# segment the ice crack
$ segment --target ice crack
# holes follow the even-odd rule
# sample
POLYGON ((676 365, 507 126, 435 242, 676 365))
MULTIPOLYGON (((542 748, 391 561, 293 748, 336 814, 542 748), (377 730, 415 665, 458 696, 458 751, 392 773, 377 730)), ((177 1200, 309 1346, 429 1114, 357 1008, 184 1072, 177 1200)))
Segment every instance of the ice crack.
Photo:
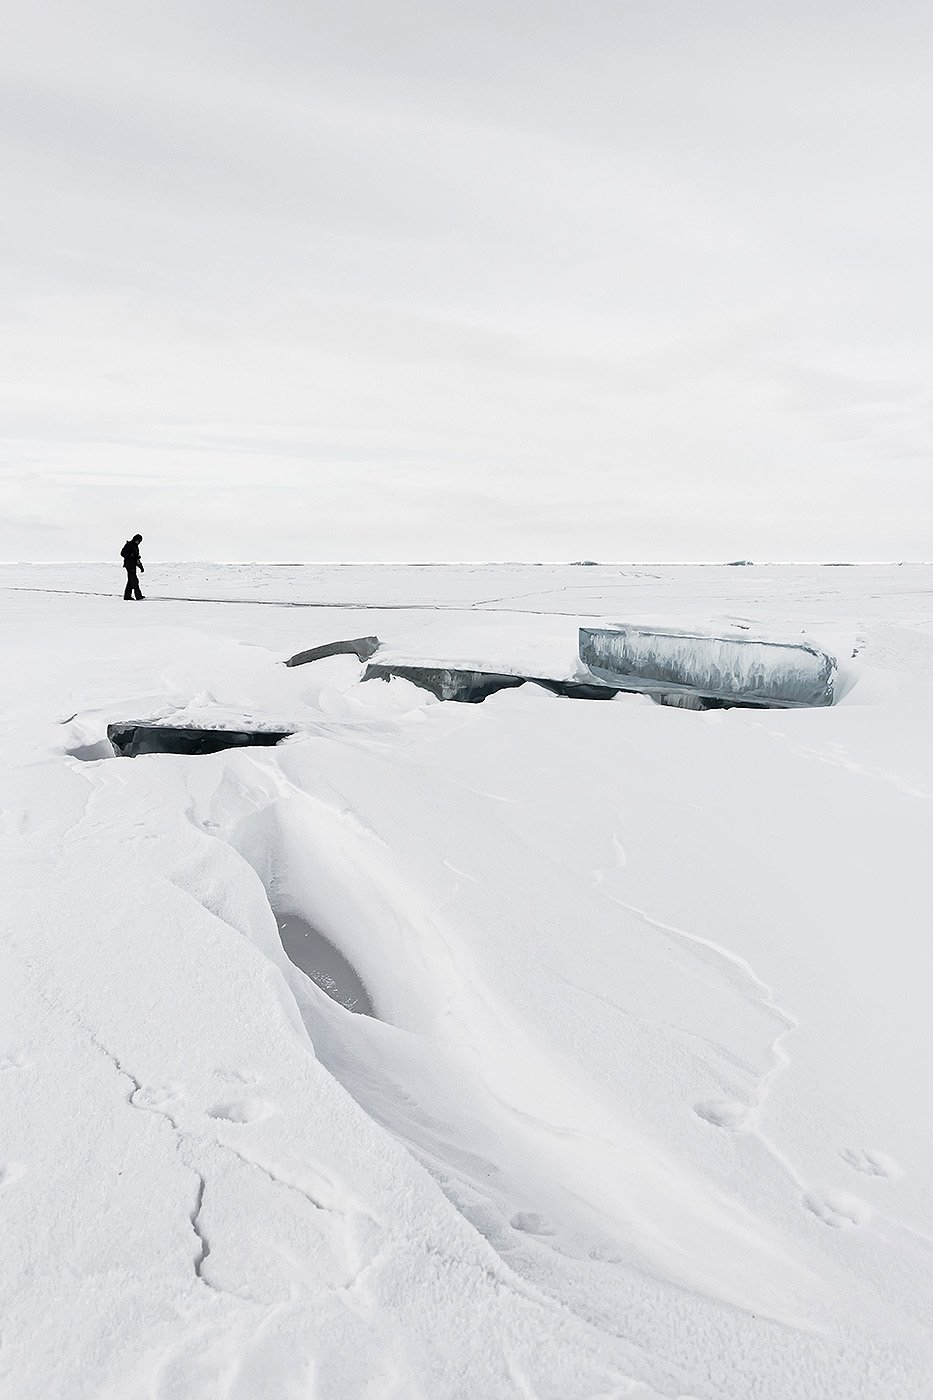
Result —
POLYGON ((210 1253, 210 1246, 200 1224, 200 1219, 206 1187, 206 1181, 203 1175, 198 1172, 198 1185, 194 1207, 191 1213, 191 1225, 199 1246, 198 1251, 194 1259, 194 1270, 197 1278, 211 1287, 214 1286, 203 1276, 203 1267, 210 1253))

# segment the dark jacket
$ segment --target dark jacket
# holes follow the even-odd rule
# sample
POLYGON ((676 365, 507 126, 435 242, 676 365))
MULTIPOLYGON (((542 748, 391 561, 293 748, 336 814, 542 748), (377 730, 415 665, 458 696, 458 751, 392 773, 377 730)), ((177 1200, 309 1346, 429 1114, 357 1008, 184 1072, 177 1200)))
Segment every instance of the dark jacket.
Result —
POLYGON ((128 540, 121 549, 121 556, 123 560, 124 567, 130 570, 137 570, 141 563, 139 550, 139 546, 134 540, 128 540))

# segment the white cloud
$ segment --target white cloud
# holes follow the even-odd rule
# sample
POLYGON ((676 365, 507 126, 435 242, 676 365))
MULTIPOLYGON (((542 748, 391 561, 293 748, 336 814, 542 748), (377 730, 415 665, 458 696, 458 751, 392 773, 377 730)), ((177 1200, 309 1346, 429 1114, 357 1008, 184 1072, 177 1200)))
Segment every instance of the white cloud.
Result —
POLYGON ((471 6, 322 4, 116 6, 96 0, 82 8, 31 6, 0 59, 0 112, 7 213, 0 230, 0 424, 7 513, 0 523, 0 556, 107 557, 131 520, 158 557, 861 557, 929 555, 930 483, 930 206, 923 179, 931 103, 920 53, 930 25, 920 9, 844 5, 756 14, 737 4, 471 6), (40 526, 63 520, 64 544, 40 526))

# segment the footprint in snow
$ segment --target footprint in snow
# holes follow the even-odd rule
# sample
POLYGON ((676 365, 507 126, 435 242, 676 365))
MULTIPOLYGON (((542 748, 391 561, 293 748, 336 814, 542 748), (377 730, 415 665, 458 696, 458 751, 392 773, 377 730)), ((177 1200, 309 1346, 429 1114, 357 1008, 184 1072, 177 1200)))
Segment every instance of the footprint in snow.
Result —
POLYGON ((865 1224, 871 1218, 872 1208, 868 1203, 859 1198, 844 1191, 831 1189, 822 1191, 808 1191, 803 1198, 803 1205, 826 1224, 834 1228, 846 1228, 865 1224))
POLYGON ((738 1132, 749 1130, 754 1124, 755 1108, 742 1100, 709 1100, 698 1103, 694 1106, 694 1111, 700 1118, 716 1127, 738 1132))
POLYGON ((6 1053, 0 1056, 0 1071, 9 1070, 26 1068, 29 1062, 27 1057, 23 1051, 15 1050, 6 1053))
POLYGON ((130 1098, 130 1102, 135 1108, 171 1117, 175 1109, 180 1106, 185 1097, 184 1086, 175 1082, 162 1086, 142 1086, 134 1091, 130 1098))
POLYGON ((550 1236, 556 1234, 555 1228, 549 1223, 545 1217, 535 1212, 517 1212, 511 1219, 511 1226, 518 1231, 539 1236, 550 1236))
POLYGON ((222 1083, 251 1087, 259 1083, 259 1077, 252 1072, 236 1069, 219 1068, 214 1071, 214 1077, 222 1083))
POLYGON ((839 1155, 855 1170, 865 1175, 886 1178, 894 1178, 902 1175, 902 1168, 893 1158, 881 1152, 858 1148, 845 1148, 840 1150, 839 1155))
POLYGON ((0 1164, 0 1189, 4 1188, 12 1184, 19 1179, 25 1174, 25 1168, 23 1164, 15 1161, 11 1161, 4 1164, 0 1164))
POLYGON ((253 1097, 227 1103, 221 1103, 208 1110, 208 1116, 214 1119, 239 1124, 243 1124, 261 1121, 276 1113, 275 1107, 262 1098, 253 1097))

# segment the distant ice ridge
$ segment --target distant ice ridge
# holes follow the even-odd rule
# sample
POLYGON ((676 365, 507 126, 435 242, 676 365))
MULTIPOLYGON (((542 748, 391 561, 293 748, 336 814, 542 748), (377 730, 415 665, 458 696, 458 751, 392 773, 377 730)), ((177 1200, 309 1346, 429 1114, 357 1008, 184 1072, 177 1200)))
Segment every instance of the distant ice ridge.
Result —
POLYGON ((582 627, 579 634, 579 657, 590 672, 601 681, 652 694, 692 694, 732 703, 780 707, 826 706, 832 704, 837 662, 831 655, 806 638, 783 640, 755 637, 733 630, 709 631, 619 624, 606 627, 582 627))

